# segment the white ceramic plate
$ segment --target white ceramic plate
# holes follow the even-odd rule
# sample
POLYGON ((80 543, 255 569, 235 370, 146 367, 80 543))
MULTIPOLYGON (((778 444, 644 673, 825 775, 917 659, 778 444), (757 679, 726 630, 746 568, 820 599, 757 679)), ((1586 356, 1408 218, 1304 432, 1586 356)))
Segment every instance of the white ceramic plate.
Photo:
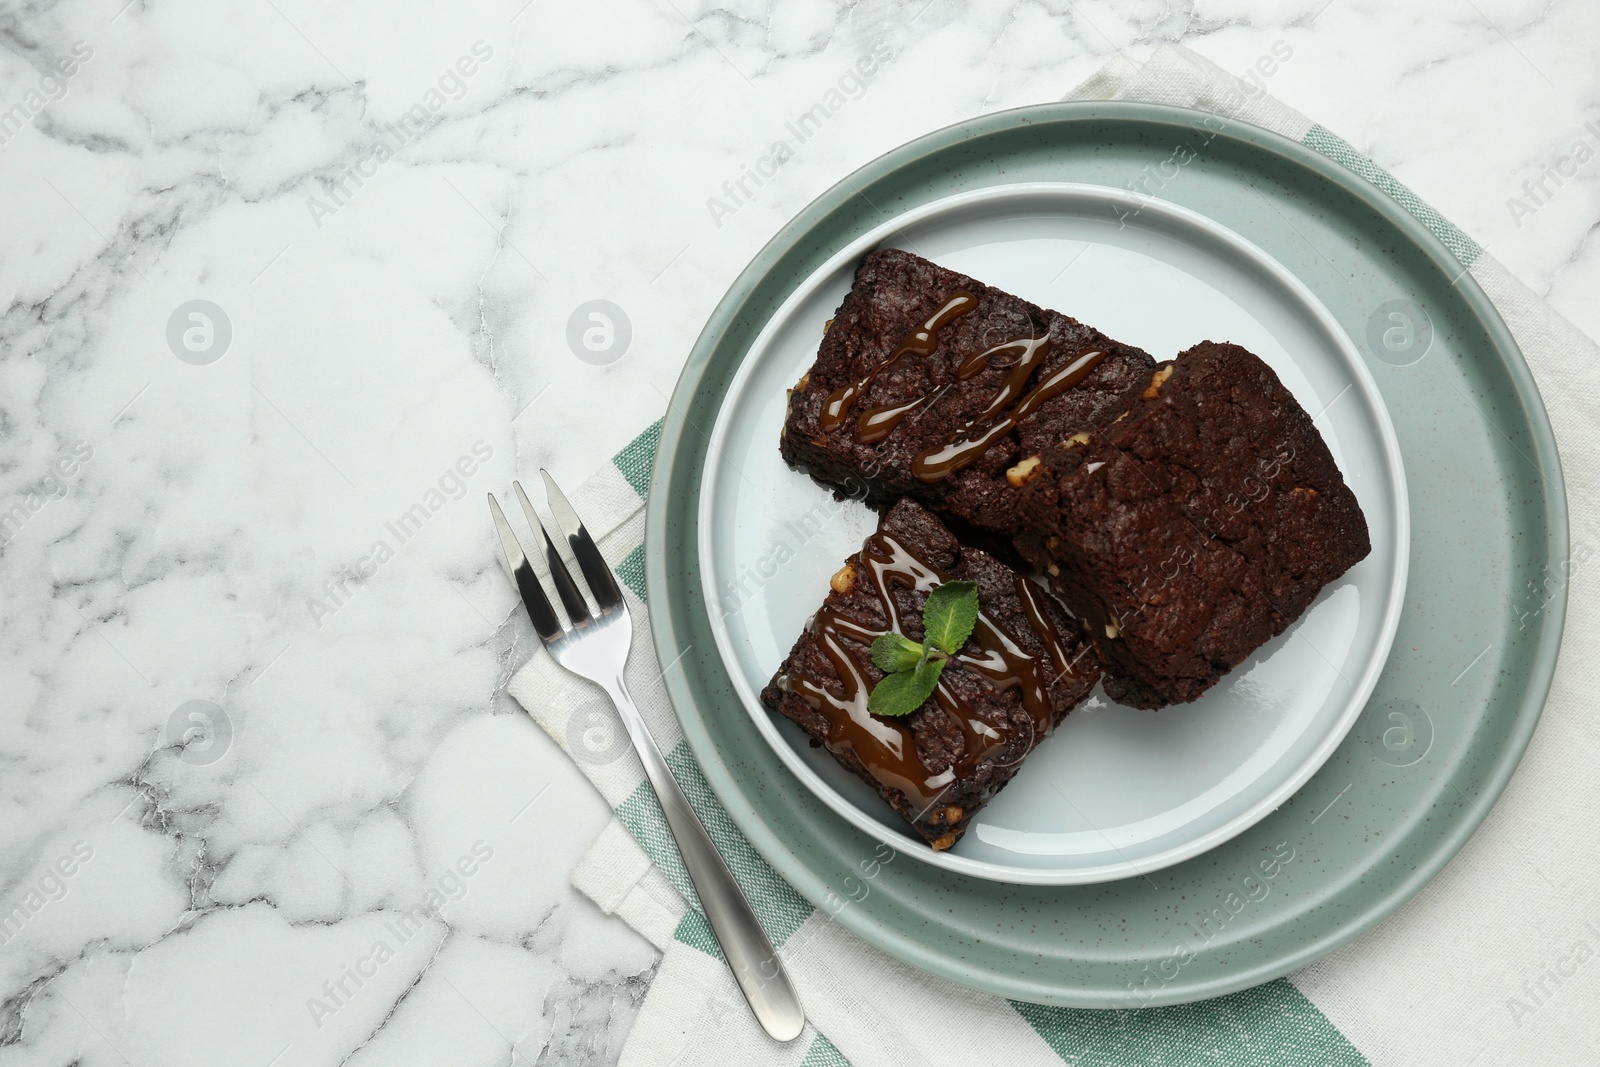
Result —
POLYGON ((1242 237, 1193 211, 1117 189, 1066 183, 1037 183, 991 188, 936 201, 888 221, 841 250, 796 289, 760 333, 729 389, 712 434, 699 515, 699 564, 718 649, 752 718, 786 765, 842 817, 900 851, 951 870, 1000 881, 1041 884, 1089 883, 1149 872, 1194 856, 1243 831, 1286 800, 1321 767, 1357 718, 1386 661, 1402 605, 1409 548, 1409 523, 1403 469, 1389 415, 1354 345, 1315 296, 1284 268, 1242 237), (885 246, 901 247, 1039 304, 1071 315, 1164 360, 1204 339, 1240 343, 1268 362, 1317 424, 1365 513, 1374 543, 1371 555, 1328 588, 1297 623, 1194 703, 1154 713, 1112 704, 1098 691, 1039 746, 953 849, 934 853, 883 801, 793 725, 763 708, 758 696, 827 592, 828 578, 876 526, 876 514, 854 501, 839 501, 781 460, 777 446, 788 390, 813 361, 826 323, 841 302, 864 253, 885 246))

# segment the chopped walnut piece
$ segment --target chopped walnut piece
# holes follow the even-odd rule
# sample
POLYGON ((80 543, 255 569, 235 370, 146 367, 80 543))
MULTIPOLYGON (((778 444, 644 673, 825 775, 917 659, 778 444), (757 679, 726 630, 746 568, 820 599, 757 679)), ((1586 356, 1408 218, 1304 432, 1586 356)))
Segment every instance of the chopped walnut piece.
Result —
POLYGON ((847 594, 853 589, 856 578, 854 566, 847 564, 834 574, 830 580, 830 586, 836 593, 847 594))
POLYGON ((929 843, 934 851, 943 851, 948 849, 954 844, 958 836, 954 833, 948 833, 929 843))
POLYGON ((1088 444, 1091 439, 1091 435, 1087 432, 1078 432, 1067 438, 1063 443, 1065 447, 1070 448, 1088 444))
POLYGON ((944 820, 947 825, 953 824, 959 821, 964 813, 964 809, 960 806, 954 805, 946 807, 943 812, 944 820))
POLYGON ((1038 454, 1024 459, 1006 471, 1006 477, 1009 484, 1014 487, 1020 488, 1036 475, 1042 459, 1038 454))
POLYGON ((1173 372, 1173 367, 1169 365, 1155 372, 1148 387, 1141 394, 1142 398, 1153 399, 1159 396, 1161 387, 1173 372))
POLYGON ((1116 639, 1119 635, 1120 629, 1114 620, 1105 624, 1104 631, 1107 638, 1116 639))

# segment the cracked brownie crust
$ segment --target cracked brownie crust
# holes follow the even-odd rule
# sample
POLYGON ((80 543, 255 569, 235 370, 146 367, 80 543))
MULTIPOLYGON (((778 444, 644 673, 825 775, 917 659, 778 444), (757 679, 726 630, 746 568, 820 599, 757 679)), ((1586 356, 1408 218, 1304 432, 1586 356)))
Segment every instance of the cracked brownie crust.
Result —
POLYGON ((1371 551, 1366 521, 1311 419, 1265 363, 1239 346, 1205 342, 1159 368, 1128 413, 1103 432, 1050 446, 1021 496, 1017 548, 1025 559, 1049 573, 1052 585, 1084 620, 1107 665, 1107 695, 1135 706, 1156 707, 1193 700, 1301 615, 1321 590, 1371 551))

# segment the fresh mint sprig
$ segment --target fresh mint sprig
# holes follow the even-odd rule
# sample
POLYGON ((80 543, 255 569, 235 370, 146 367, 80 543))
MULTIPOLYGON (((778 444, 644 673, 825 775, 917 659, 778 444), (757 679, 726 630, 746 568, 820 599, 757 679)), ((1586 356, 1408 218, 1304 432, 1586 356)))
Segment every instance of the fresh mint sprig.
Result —
POLYGON ((870 713, 888 717, 904 716, 921 707, 933 693, 948 659, 957 654, 970 636, 977 620, 979 608, 977 586, 972 580, 943 583, 931 591, 924 605, 922 619, 925 638, 920 645, 898 633, 886 633, 876 638, 871 647, 872 662, 886 673, 869 694, 868 709, 870 713))

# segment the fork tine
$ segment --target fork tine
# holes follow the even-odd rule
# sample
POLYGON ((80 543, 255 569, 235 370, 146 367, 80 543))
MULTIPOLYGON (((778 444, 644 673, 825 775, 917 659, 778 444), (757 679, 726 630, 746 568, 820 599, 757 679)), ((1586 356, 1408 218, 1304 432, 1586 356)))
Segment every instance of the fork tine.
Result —
POLYGON ((545 484, 550 509, 568 540, 574 555, 582 570, 590 588, 604 614, 622 604, 622 595, 613 572, 567 499, 547 471, 541 468, 540 472, 545 484))
POLYGON ((548 563, 561 600, 574 627, 580 627, 591 621, 592 617, 587 602, 561 558, 557 549, 518 481, 514 481, 513 487, 530 526, 538 530, 544 541, 548 563))
POLYGON ((512 568, 515 580, 527 611, 542 640, 548 643, 562 636, 565 631, 546 596, 518 540, 509 525, 493 493, 487 495, 491 512, 507 561, 512 568))

